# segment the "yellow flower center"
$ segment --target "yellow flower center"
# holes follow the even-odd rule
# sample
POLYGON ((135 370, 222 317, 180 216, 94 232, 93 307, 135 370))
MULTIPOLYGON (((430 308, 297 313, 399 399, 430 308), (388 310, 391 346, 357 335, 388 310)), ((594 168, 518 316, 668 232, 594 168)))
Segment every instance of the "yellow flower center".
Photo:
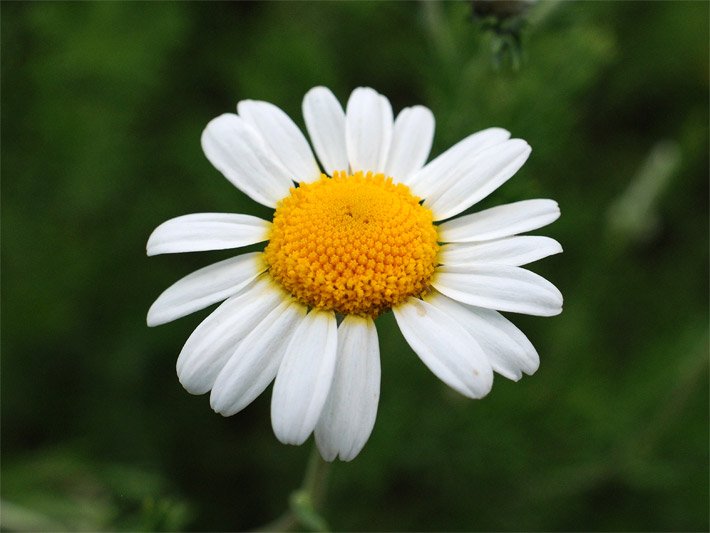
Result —
POLYGON ((289 292, 309 307, 345 314, 354 314, 374 317, 410 297, 425 294, 437 263, 437 234, 431 211, 422 205, 405 184, 396 184, 382 174, 336 172, 332 178, 322 175, 318 181, 292 188, 290 195, 279 202, 275 211, 269 243, 264 252, 271 276, 289 292))

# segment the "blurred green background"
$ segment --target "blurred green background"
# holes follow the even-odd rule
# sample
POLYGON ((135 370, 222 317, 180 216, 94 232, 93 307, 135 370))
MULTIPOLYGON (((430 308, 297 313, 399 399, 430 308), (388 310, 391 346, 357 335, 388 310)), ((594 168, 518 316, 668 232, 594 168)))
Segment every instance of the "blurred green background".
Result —
POLYGON ((240 414, 226 419, 211 412, 207 396, 192 397, 179 386, 174 367, 180 348, 206 311, 155 329, 145 327, 145 311, 163 289, 190 271, 232 254, 224 252, 145 257, 144 246, 151 229, 168 218, 192 212, 219 211, 271 215, 234 188, 205 159, 198 140, 206 123, 247 97, 275 102, 303 126, 299 103, 310 86, 328 85, 344 103, 353 87, 369 85, 391 98, 395 111, 414 103, 430 106, 437 119, 434 156, 471 132, 491 126, 503 126, 533 145, 532 157, 516 177, 485 201, 483 206, 536 197, 556 198, 564 213, 557 223, 539 232, 559 239, 566 252, 531 266, 558 286, 566 297, 564 314, 551 319, 511 316, 537 347, 542 361, 539 373, 516 384, 499 377, 485 400, 465 401, 439 382, 406 346, 390 313, 378 321, 383 373, 379 415, 371 439, 356 461, 334 465, 323 515, 335 530, 708 530, 708 2, 541 2, 527 11, 518 55, 511 36, 491 30, 491 20, 473 19, 471 3, 356 2, 240 3, 2 3, 2 530, 234 530, 254 528, 279 516, 302 477, 310 446, 284 447, 271 434, 268 392, 240 414))

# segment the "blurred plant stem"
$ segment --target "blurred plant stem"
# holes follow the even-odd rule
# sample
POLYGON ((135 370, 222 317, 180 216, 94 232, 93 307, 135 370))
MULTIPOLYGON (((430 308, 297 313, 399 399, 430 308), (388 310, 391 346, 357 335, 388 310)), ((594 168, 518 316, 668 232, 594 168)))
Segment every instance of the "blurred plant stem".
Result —
POLYGON ((0 500, 0 507, 2 511, 0 519, 0 528, 4 531, 56 531, 66 529, 65 525, 57 522, 52 518, 21 505, 16 504, 7 500, 0 500))
POLYGON ((423 16, 423 25, 436 57, 439 67, 439 80, 444 85, 446 97, 451 97, 457 93, 458 87, 459 71, 461 62, 458 55, 454 34, 443 10, 441 2, 432 0, 423 0, 421 4, 423 16))
POLYGON ((623 193, 612 204, 607 213, 607 221, 608 229, 624 244, 644 241, 650 239, 662 223, 657 211, 663 194, 681 166, 682 160, 680 144, 671 140, 665 140, 657 143, 653 146, 644 162, 623 193))
POLYGON ((442 12, 442 7, 440 2, 431 0, 424 0, 422 3, 425 26, 431 41, 442 63, 449 65, 455 64, 457 59, 455 41, 442 12))
POLYGON ((316 445, 314 443, 301 487, 289 495, 289 510, 276 520, 257 529, 257 531, 291 531, 299 527, 312 531, 329 531, 328 525, 325 520, 319 513, 319 509, 325 497, 327 480, 331 464, 322 459, 316 445))

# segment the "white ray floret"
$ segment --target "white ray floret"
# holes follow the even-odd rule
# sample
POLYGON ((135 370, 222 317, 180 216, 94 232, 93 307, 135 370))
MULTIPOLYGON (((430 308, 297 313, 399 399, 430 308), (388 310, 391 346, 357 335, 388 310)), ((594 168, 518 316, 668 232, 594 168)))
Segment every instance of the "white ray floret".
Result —
POLYGON ((536 351, 525 335, 509 321, 495 311, 472 306, 457 302, 435 290, 427 299, 428 302, 448 315, 457 322, 478 342, 494 371, 510 379, 517 381, 522 377, 522 373, 532 374, 539 368, 539 357, 536 351))
POLYGON ((242 247, 268 240, 271 223, 260 218, 248 215, 223 213, 196 213, 173 218, 163 223, 155 229, 149 238, 147 245, 147 255, 151 256, 160 254, 228 249, 242 247))
POLYGON ((320 311, 311 311, 299 324, 292 337, 278 371, 274 384, 271 407, 272 424, 275 434, 280 441, 287 444, 302 444, 313 431, 320 416, 332 384, 337 352, 337 324, 334 314, 320 311))
POLYGON ((433 140, 435 124, 434 116, 430 110, 422 106, 415 106, 410 108, 406 108, 401 111, 394 122, 392 140, 384 173, 389 176, 396 176, 397 180, 407 184, 411 177, 423 167, 429 155, 433 140))
POLYGON ((345 132, 347 152, 351 170, 355 172, 362 171, 383 172, 386 164, 392 138, 393 122, 393 116, 391 106, 388 100, 371 88, 358 88, 353 91, 347 105, 345 123, 345 132))
POLYGON ((482 398, 491 390, 493 378, 491 365, 473 337, 461 326, 438 308, 425 301, 412 298, 406 304, 394 309, 395 317, 404 337, 426 366, 447 385, 469 398, 482 398))
POLYGON ((439 235, 442 242, 477 242, 515 235, 540 228, 552 223, 561 215, 557 202, 546 199, 536 199, 534 200, 526 200, 494 207, 442 223, 439 227, 439 235))
POLYGON ((305 95, 302 107, 305 123, 316 154, 326 172, 331 175, 336 171, 349 170, 349 163, 345 135, 345 114, 342 107, 330 90, 324 87, 315 87, 305 95))
POLYGON ((240 101, 237 108, 239 116, 258 131, 273 155, 288 171, 293 179, 300 182, 314 181, 320 177, 320 171, 306 139, 294 122, 278 107, 268 102, 248 100, 240 101))
POLYGON ((195 271, 176 282, 162 293, 149 309, 147 320, 148 326, 154 326, 166 323, 187 315, 224 300, 237 293, 243 287, 254 279, 267 268, 259 253, 249 253, 224 260, 195 271))
POLYGON ((411 186, 414 192, 420 197, 430 199, 441 195, 455 178, 454 173, 464 162, 474 157, 485 149, 503 143, 509 139, 511 133, 501 128, 490 128, 468 136, 431 161, 407 180, 407 184, 411 186))
POLYGON ((380 358, 377 334, 374 322, 371 319, 350 315, 345 317, 338 330, 338 355, 331 390, 315 430, 315 438, 320 451, 325 459, 331 461, 337 457, 345 461, 351 460, 359 453, 371 434, 376 418, 380 387, 380 358))
POLYGON ((562 246, 556 241, 548 237, 538 236, 513 236, 490 241, 467 243, 452 243, 443 245, 439 254, 441 264, 449 266, 472 266, 485 264, 500 264, 512 266, 521 266, 558 253, 562 253, 562 246))
POLYGON ((210 402, 213 409, 224 416, 230 416, 240 411, 260 395, 274 379, 290 341, 298 324, 305 316, 305 309, 295 302, 285 301, 267 315, 240 343, 220 372, 212 388, 210 402))
POLYGON ((487 196, 515 174, 527 159, 531 151, 530 147, 525 141, 518 139, 512 139, 485 149, 460 163, 452 172, 452 179, 447 180, 448 186, 437 195, 427 198, 425 203, 433 212, 436 220, 444 220, 458 214, 487 196))
POLYGON ((485 308, 539 316, 553 316, 562 312, 562 295, 552 284, 537 274, 521 268, 504 265, 486 265, 473 268, 448 266, 442 266, 438 270, 432 284, 436 289, 455 300, 485 308))
POLYGON ((236 295, 226 300, 197 327, 185 344, 178 358, 176 367, 180 382, 187 391, 193 394, 204 394, 212 388, 217 376, 241 341, 274 309, 281 303, 283 297, 280 291, 264 280, 258 280, 236 295))
POLYGON ((256 201, 269 207, 275 207, 278 201, 287 195, 293 183, 291 174, 281 163, 273 158, 257 131, 236 114, 224 114, 210 121, 202 135, 202 147, 208 159, 230 181, 239 189, 256 201))

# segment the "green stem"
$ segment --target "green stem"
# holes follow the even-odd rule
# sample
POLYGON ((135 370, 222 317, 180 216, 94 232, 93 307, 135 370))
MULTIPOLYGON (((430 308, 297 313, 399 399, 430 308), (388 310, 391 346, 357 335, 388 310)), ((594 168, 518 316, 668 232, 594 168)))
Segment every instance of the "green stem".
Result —
POLYGON ((300 490, 310 495, 314 507, 318 508, 322 503, 325 496, 328 475, 331 467, 331 463, 324 461, 314 443, 308 463, 303 482, 300 490))
POLYGON ((330 469, 330 464, 322 459, 316 445, 314 443, 301 487, 289 495, 289 510, 276 520, 257 529, 257 531, 290 531, 300 526, 311 531, 328 531, 327 523, 319 513, 319 509, 325 496, 328 473, 330 469))

